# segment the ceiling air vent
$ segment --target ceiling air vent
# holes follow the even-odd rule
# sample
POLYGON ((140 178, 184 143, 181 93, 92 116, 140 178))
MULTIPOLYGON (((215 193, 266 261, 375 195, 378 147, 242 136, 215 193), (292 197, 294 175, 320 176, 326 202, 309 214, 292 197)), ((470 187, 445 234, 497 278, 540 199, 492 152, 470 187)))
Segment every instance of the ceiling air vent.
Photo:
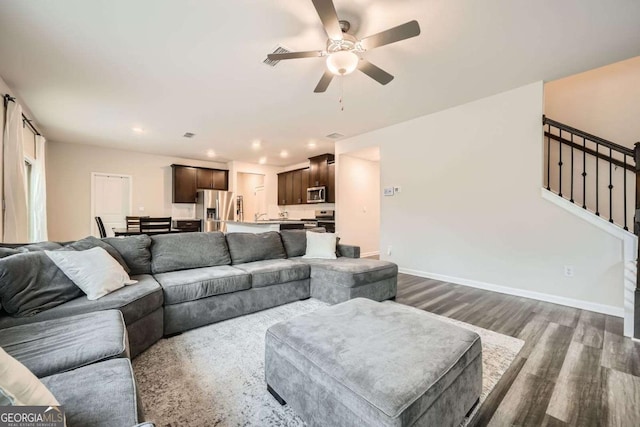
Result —
POLYGON ((195 134, 191 132, 187 132, 182 136, 186 138, 191 138, 195 136, 195 134))
POLYGON ((333 139, 335 139, 333 140, 339 139, 345 136, 339 133, 335 132, 325 136, 328 138, 333 139))
MULTIPOLYGON (((289 53, 291 51, 279 45, 278 45, 272 53, 275 54, 289 53)), ((265 64, 269 66, 274 67, 281 61, 277 60, 271 60, 267 57, 263 62, 265 64)))

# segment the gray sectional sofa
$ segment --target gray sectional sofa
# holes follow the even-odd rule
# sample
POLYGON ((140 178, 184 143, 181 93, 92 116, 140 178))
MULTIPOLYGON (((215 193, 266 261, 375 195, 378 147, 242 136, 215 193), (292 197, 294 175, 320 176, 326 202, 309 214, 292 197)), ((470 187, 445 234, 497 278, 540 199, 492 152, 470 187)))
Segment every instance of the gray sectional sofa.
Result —
MULTIPOLYGON (((130 276, 138 282, 93 301, 81 296, 26 317, 10 316, 0 308, 0 346, 32 370, 68 408, 75 408, 80 401, 84 401, 84 412, 71 410, 70 425, 100 425, 90 412, 101 415, 111 407, 121 415, 117 425, 133 425, 141 419, 129 357, 135 357, 159 339, 212 323, 310 297, 336 304, 358 296, 380 301, 396 297, 397 265, 383 261, 359 259, 359 247, 338 244, 336 260, 305 259, 306 235, 303 230, 286 230, 279 233, 188 233, 97 239, 92 237, 65 244, 48 242, 32 245, 3 245, 0 249, 0 257, 28 251, 84 249, 101 245, 127 266, 130 276), (90 401, 81 397, 102 378, 108 378, 122 402, 90 401)), ((4 261, 0 259, 0 277, 4 261)))

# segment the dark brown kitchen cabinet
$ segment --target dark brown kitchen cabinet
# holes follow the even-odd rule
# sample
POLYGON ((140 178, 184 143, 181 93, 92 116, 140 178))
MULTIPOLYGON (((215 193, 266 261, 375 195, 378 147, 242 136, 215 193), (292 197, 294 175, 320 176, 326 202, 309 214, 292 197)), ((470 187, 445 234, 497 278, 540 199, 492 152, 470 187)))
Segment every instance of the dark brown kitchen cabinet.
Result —
POLYGON ((301 169, 301 204, 306 204, 307 200, 307 188, 310 187, 309 182, 309 168, 301 169))
POLYGON ((280 173, 282 174, 278 174, 278 205, 285 205, 287 204, 286 193, 286 173, 280 173))
POLYGON ((196 172, 196 181, 198 189, 214 189, 213 170, 198 168, 196 172))
POLYGON ((217 190, 228 191, 228 171, 224 170, 212 169, 212 180, 213 184, 212 188, 217 190))
POLYGON ((293 184, 292 191, 292 199, 294 204, 302 204, 302 170, 296 170, 289 173, 292 177, 293 184))
POLYGON ((310 174, 309 172, 310 178, 310 187, 327 186, 329 179, 329 172, 328 168, 329 162, 334 162, 334 155, 330 154, 321 155, 309 158, 310 162, 310 174))
POLYGON ((196 203, 197 183, 196 184, 197 177, 197 169, 193 167, 182 166, 176 165, 172 165, 173 185, 173 203, 196 203))
POLYGON ((173 164, 172 169, 173 183, 172 185, 173 203, 196 203, 196 195, 198 189, 210 189, 228 191, 228 171, 219 169, 202 168, 173 164))
POLYGON ((327 194, 327 199, 326 199, 328 203, 335 203, 336 199, 335 188, 336 190, 335 181, 335 163, 329 163, 328 166, 327 194))

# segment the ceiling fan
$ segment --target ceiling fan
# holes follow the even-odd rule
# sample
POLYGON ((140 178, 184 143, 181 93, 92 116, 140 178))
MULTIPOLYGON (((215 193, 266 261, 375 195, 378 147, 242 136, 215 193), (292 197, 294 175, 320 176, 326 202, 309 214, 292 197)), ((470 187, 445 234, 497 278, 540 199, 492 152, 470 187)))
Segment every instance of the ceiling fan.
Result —
POLYGON ((330 83, 335 75, 348 75, 357 69, 383 85, 388 83, 395 77, 362 58, 362 54, 368 50, 417 36, 421 33, 418 22, 414 20, 387 30, 359 40, 348 32, 350 28, 350 22, 339 20, 332 0, 312 0, 328 37, 326 50, 268 54, 268 59, 273 60, 280 60, 304 58, 326 57, 327 68, 315 89, 315 93, 325 92, 330 83))

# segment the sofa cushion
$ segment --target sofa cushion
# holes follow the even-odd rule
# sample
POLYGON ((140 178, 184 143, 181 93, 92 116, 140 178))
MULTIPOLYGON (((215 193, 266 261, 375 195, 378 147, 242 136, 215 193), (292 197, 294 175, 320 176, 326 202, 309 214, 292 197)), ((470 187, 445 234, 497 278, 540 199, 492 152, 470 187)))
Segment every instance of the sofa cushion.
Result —
POLYGON ((231 264, 231 260, 225 239, 224 234, 220 232, 195 232, 193 233, 177 233, 152 236, 151 252, 152 256, 152 270, 153 274, 182 270, 231 264))
POLYGON ((0 345, 5 351, 24 365, 38 377, 42 377, 63 372, 108 359, 128 356, 127 345, 127 336, 123 316, 118 310, 108 310, 79 315, 22 325, 0 330, 0 345))
POLYGON ((0 259, 0 303, 5 311, 11 315, 21 317, 34 315, 60 305, 83 295, 82 290, 75 285, 55 264, 43 251, 35 251, 18 254, 0 259))
POLYGON ((107 243, 93 236, 89 236, 85 238, 64 246, 79 251, 83 251, 97 247, 101 247, 103 249, 122 266, 125 271, 130 274, 131 270, 122 256, 114 247, 107 243))
POLYGON ((247 263, 255 261, 286 258, 286 253, 282 241, 278 232, 272 231, 263 233, 228 233, 226 237, 233 264, 238 264, 247 263))
POLYGON ((125 358, 120 358, 89 365, 78 369, 42 378, 44 383, 64 408, 68 426, 93 426, 97 427, 118 426, 133 426, 138 423, 138 413, 136 389, 135 381, 129 360, 125 358))
POLYGON ((396 264, 385 261, 370 259, 341 257, 334 260, 314 259, 300 259, 311 266, 311 278, 321 280, 330 283, 347 287, 355 287, 368 284, 397 276, 398 268, 396 264))
POLYGON ((310 277, 310 266, 302 262, 285 259, 280 259, 276 260, 269 260, 233 265, 237 268, 251 274, 251 282, 253 288, 257 288, 272 285, 307 279, 310 277))
POLYGON ((147 235, 134 235, 136 236, 102 238, 102 240, 110 245, 118 251, 130 269, 130 275, 151 274, 151 254, 150 250, 151 242, 151 238, 147 235))
POLYGON ((151 275, 139 275, 130 277, 139 282, 135 285, 127 286, 111 293, 95 301, 89 301, 85 295, 30 317, 17 318, 6 316, 0 316, 0 329, 12 326, 65 317, 73 315, 111 309, 121 310, 126 324, 129 325, 154 311, 162 306, 163 300, 162 288, 151 275))
POLYGON ((161 284, 164 292, 164 299, 165 305, 170 305, 199 299, 221 294, 229 293, 249 289, 251 286, 251 278, 249 274, 242 270, 229 266, 217 266, 157 274, 155 276, 156 280, 161 284))

